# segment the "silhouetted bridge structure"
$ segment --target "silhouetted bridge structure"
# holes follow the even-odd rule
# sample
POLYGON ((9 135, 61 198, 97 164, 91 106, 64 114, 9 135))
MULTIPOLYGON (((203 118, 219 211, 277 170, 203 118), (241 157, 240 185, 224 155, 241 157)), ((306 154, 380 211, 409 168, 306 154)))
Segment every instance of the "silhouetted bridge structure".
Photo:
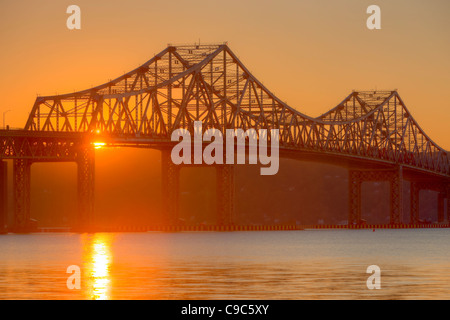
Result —
MULTIPOLYGON (((315 118, 302 114, 279 99, 252 75, 226 44, 216 45, 171 45, 138 68, 102 85, 82 91, 61 95, 37 97, 27 122, 23 130, 0 130, 0 160, 13 159, 14 203, 14 231, 28 230, 30 219, 30 167, 34 162, 75 161, 78 166, 78 203, 79 217, 78 230, 88 229, 92 224, 94 205, 94 143, 100 141, 113 146, 147 147, 162 150, 162 182, 163 204, 168 225, 177 224, 179 201, 179 177, 180 167, 171 161, 170 152, 174 144, 171 140, 171 134, 175 129, 184 128, 192 132, 194 121, 203 121, 203 129, 216 128, 223 132, 227 129, 279 129, 280 156, 301 160, 318 161, 344 166, 349 169, 349 226, 361 221, 361 184, 365 181, 388 181, 390 185, 390 224, 400 224, 403 216, 403 180, 411 181, 411 201, 410 224, 418 223, 419 217, 419 193, 423 188, 438 191, 438 222, 445 221, 445 198, 448 215, 450 211, 450 164, 448 152, 441 148, 426 135, 406 107, 397 91, 354 91, 329 112, 315 118)), ((233 224, 234 204, 234 164, 216 164, 218 204, 217 213, 218 226, 233 224)), ((6 180, 6 163, 2 161, 2 186, 6 180)), ((5 204, 5 191, 1 198, 5 204)))

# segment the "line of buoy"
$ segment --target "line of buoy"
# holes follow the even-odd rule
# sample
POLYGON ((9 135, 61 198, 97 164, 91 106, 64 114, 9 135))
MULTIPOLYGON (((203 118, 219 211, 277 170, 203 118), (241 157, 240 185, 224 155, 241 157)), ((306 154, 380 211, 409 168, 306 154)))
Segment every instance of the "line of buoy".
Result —
POLYGON ((401 229, 436 228, 450 228, 450 223, 440 223, 438 224, 368 224, 346 225, 303 225, 302 227, 305 229, 372 229, 373 231, 376 229, 401 229))
MULTIPOLYGON (((127 226, 99 228, 95 227, 91 228, 92 231, 99 232, 147 232, 151 231, 168 232, 185 232, 208 231, 220 232, 241 231, 279 231, 298 230, 302 230, 303 228, 297 225, 194 225, 190 226, 127 226)), ((71 228, 38 228, 38 232, 70 232, 71 228)))
MULTIPOLYGON (((348 225, 214 225, 168 226, 127 226, 100 228, 93 227, 91 232, 147 232, 151 231, 164 232, 196 232, 200 231, 221 232, 244 231, 285 231, 311 229, 371 229, 375 232, 375 229, 407 229, 430 228, 450 228, 450 223, 442 223, 440 224, 370 224, 348 225)), ((68 227, 63 227, 59 228, 38 228, 38 232, 48 233, 55 232, 68 232, 75 231, 68 227)))

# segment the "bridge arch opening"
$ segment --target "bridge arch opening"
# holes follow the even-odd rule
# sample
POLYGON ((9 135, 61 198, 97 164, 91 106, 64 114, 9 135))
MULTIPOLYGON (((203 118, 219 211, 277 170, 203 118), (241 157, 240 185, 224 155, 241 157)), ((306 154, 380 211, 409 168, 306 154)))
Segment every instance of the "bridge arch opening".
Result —
POLYGON ((433 222, 438 222, 439 208, 439 192, 432 190, 421 190, 419 194, 419 220, 426 223, 430 222, 435 223, 433 222))
POLYGON ((31 171, 30 176, 31 180, 30 197, 30 218, 37 221, 37 226, 41 228, 64 227, 68 228, 74 225, 77 221, 77 165, 73 162, 36 162, 31 165, 31 171))
POLYGON ((214 225, 218 223, 217 214, 217 186, 216 168, 207 166, 195 167, 183 166, 180 171, 180 182, 179 191, 180 199, 179 218, 181 223, 188 225, 197 225, 201 224, 214 225))
POLYGON ((237 166, 236 181, 236 219, 238 223, 247 224, 259 223, 272 224, 312 225, 323 224, 346 224, 348 215, 347 184, 346 178, 347 174, 346 169, 332 164, 321 163, 281 157, 278 174, 271 176, 260 176, 259 166, 237 166))
POLYGON ((390 187, 389 182, 385 181, 363 181, 361 187, 361 218, 369 224, 390 224, 390 203, 389 199, 390 195, 390 187))
POLYGON ((110 148, 106 147, 95 150, 95 188, 96 192, 95 197, 94 224, 105 229, 125 230, 140 227, 156 225, 163 223, 163 218, 161 202, 161 159, 159 150, 147 148, 110 148))

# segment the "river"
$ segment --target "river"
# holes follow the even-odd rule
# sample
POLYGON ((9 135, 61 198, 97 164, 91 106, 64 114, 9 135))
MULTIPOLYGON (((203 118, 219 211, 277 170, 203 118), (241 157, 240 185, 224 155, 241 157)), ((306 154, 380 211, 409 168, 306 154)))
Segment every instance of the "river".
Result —
POLYGON ((255 231, 251 232, 109 233, 80 234, 72 233, 10 234, 0 235, 0 299, 357 299, 450 299, 450 229, 413 229, 397 230, 362 230, 255 231), (381 288, 369 290, 365 282, 371 274, 365 272, 371 264, 380 267, 381 288), (79 267, 80 288, 68 289, 68 278, 78 275, 66 272, 69 266, 79 267))

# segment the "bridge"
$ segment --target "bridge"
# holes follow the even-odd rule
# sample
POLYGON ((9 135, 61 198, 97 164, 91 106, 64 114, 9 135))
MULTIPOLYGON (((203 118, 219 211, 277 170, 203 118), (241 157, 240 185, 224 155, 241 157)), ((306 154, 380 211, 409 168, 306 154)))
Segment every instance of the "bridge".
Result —
MULTIPOLYGON (((445 198, 448 216, 450 212, 450 155, 426 135, 409 111, 397 91, 353 91, 334 108, 319 117, 310 117, 287 105, 256 79, 225 43, 208 45, 171 45, 139 67, 111 81, 89 89, 67 94, 37 97, 24 128, 19 130, 0 130, 0 160, 13 159, 14 231, 28 230, 30 223, 30 166, 37 162, 76 162, 78 167, 78 223, 75 230, 86 230, 91 226, 94 212, 95 155, 94 150, 96 141, 112 146, 143 147, 161 150, 163 204, 168 225, 177 224, 179 205, 179 173, 182 166, 173 164, 169 155, 172 147, 171 134, 175 129, 184 128, 193 133, 194 121, 202 121, 204 131, 215 127, 223 132, 227 129, 279 129, 280 156, 294 159, 325 162, 346 167, 349 171, 349 208, 348 223, 352 225, 362 221, 361 204, 361 184, 365 181, 388 181, 390 186, 390 224, 400 224, 403 214, 404 181, 410 182, 410 224, 419 222, 419 190, 430 189, 438 192, 438 222, 445 221, 445 198)), ((217 174, 217 220, 219 225, 233 224, 234 208, 234 166, 230 164, 215 165, 217 174)), ((1 160, 1 185, 6 189, 6 162, 1 160)), ((5 192, 1 192, 2 203, 5 203, 5 192)), ((6 215, 3 207, 2 218, 6 215)))

